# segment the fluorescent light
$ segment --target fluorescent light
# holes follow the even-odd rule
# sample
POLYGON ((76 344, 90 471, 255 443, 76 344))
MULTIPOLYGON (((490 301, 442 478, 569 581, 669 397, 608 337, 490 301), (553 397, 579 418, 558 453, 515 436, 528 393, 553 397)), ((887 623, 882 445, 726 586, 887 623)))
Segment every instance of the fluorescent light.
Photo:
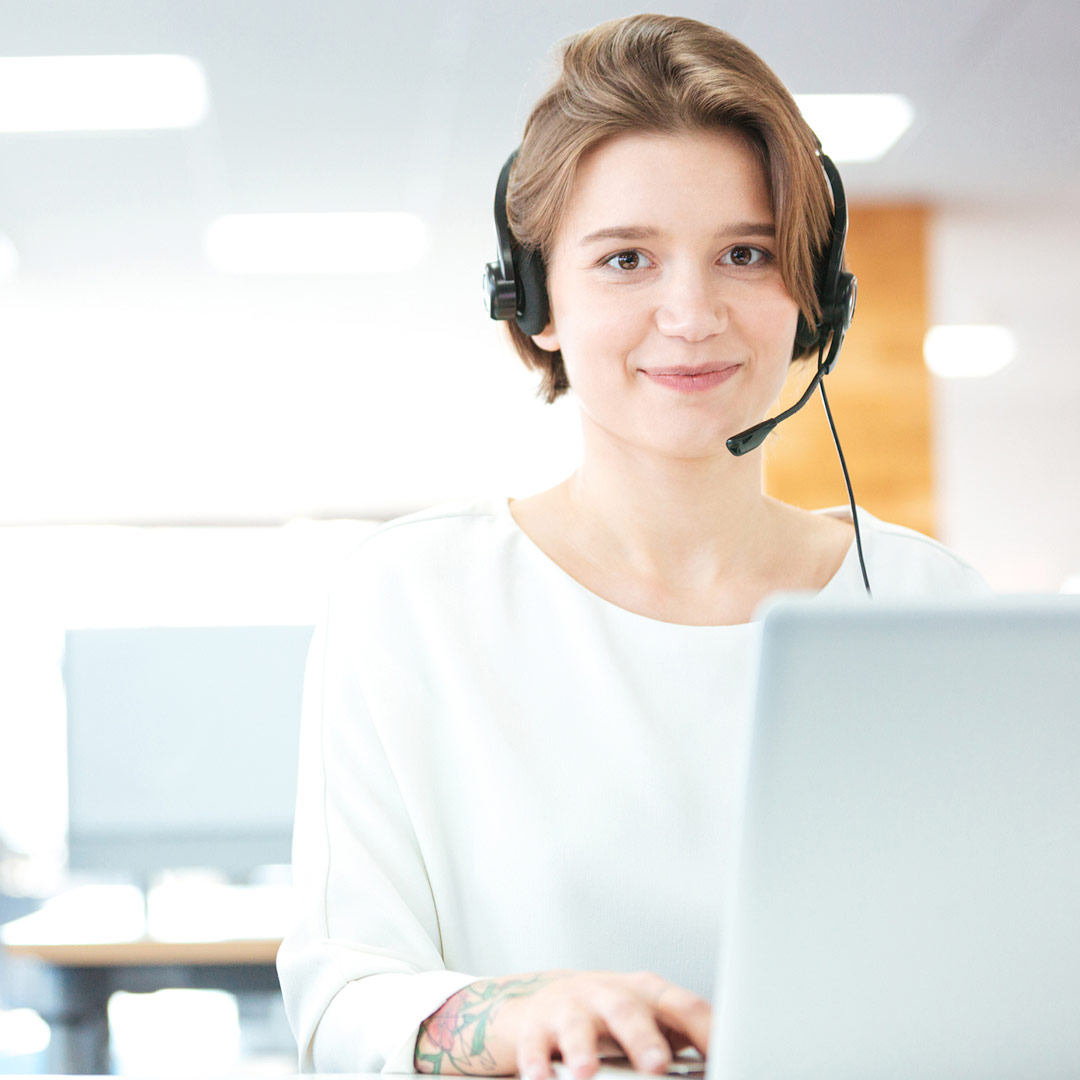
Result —
POLYGON ((1075 574, 1066 579, 1062 586, 1061 592, 1065 594, 1080 594, 1080 574, 1075 574))
POLYGON ((107 1009, 112 1052, 115 1056, 117 1072, 123 1075, 175 1077, 239 1072, 240 1044, 239 1012, 236 997, 224 991, 177 988, 138 993, 119 991, 110 996, 107 1009))
POLYGON ((291 213, 227 215, 212 222, 204 237, 204 250, 211 264, 220 271, 237 274, 341 274, 403 272, 417 266, 426 253, 426 227, 418 215, 402 212, 350 213, 291 213))
POLYGON ((17 272, 20 263, 18 252, 13 243, 6 235, 0 233, 0 282, 12 279, 17 272))
POLYGON ((39 1053, 47 1048, 51 1039, 51 1031, 49 1026, 37 1012, 27 1008, 15 1008, 8 1011, 0 1009, 0 1056, 16 1057, 39 1053))
POLYGON ((0 132, 41 132, 181 128, 198 125, 206 116, 209 98, 206 80, 201 66, 189 57, 177 55, 110 55, 98 56, 0 57, 0 132))
POLYGON ((990 325, 944 325, 932 327, 927 333, 924 342, 924 356, 927 367, 937 376, 946 378, 963 377, 978 377, 992 374, 1004 367, 1014 359, 1016 351, 1015 335, 1007 327, 990 325))
POLYGON ((886 154, 911 124, 914 118, 914 109, 908 98, 898 94, 853 94, 809 94, 795 95, 796 101, 805 119, 821 141, 824 152, 837 162, 875 162, 886 154))

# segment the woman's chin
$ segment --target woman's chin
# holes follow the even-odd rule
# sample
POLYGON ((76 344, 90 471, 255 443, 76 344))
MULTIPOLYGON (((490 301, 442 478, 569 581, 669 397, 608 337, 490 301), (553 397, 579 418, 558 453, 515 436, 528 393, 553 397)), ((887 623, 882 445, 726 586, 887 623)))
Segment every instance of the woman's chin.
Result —
POLYGON ((727 439, 737 432, 726 427, 721 431, 698 434, 682 433, 666 438, 658 438, 651 442, 651 449, 659 456, 675 461, 690 463, 696 462, 712 464, 732 462, 736 460, 727 447, 727 439))

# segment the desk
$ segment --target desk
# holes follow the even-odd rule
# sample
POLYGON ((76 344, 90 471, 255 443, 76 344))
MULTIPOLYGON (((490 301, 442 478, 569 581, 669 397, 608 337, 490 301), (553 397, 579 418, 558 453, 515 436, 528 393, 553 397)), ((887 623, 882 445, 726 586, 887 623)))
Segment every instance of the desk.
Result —
POLYGON ((39 1012, 52 1029, 48 1068, 54 1073, 107 1074, 109 1067, 108 1000, 117 991, 144 993, 168 988, 224 990, 238 995, 280 993, 275 964, 283 924, 288 925, 287 894, 277 890, 223 887, 152 890, 147 899, 137 890, 104 886, 77 889, 47 902, 42 910, 3 927, 3 948, 9 956, 41 962, 45 977, 33 1001, 25 1002, 39 1012))
POLYGON ((210 942, 178 942, 146 939, 120 942, 70 943, 25 943, 5 945, 9 955, 35 958, 50 966, 52 992, 32 1004, 52 1028, 48 1068, 58 1073, 107 1073, 109 1069, 109 1037, 107 1008, 110 995, 117 991, 148 992, 166 988, 219 989, 238 994, 256 992, 279 992, 275 961, 280 939, 233 940, 210 942))

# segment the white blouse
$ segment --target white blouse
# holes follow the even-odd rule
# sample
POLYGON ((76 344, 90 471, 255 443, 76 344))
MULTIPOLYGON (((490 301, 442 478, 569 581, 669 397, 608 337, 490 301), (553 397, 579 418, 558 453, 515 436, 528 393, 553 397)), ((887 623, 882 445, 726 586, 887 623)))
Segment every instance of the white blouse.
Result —
MULTIPOLYGON (((587 590, 545 555, 517 526, 504 499, 438 507, 386 524, 361 544, 344 567, 312 646, 306 679, 293 869, 302 915, 278 954, 280 981, 304 1071, 410 1072, 420 1023, 458 990, 477 979, 546 969, 651 970, 704 996, 711 996, 718 953, 726 826, 745 734, 759 624, 690 626, 661 622, 622 609, 587 590)), ((860 512, 864 551, 874 596, 882 599, 986 592, 979 574, 934 540, 860 512)), ((854 544, 820 598, 866 600, 854 544)))

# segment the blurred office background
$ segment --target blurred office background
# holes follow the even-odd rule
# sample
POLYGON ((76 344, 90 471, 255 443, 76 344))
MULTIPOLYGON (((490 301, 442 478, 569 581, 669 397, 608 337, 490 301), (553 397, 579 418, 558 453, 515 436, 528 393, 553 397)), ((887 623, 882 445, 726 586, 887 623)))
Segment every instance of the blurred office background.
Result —
MULTIPOLYGON (((1080 283, 1079 6, 1070 0, 910 0, 901 6, 866 0, 692 0, 635 6, 600 0, 532 4, 468 0, 0 0, 0 918, 11 943, 272 941, 288 918, 287 842, 295 710, 270 719, 255 690, 271 681, 293 702, 306 638, 337 560, 381 520, 434 502, 479 494, 525 495, 561 480, 575 465, 579 435, 573 398, 546 407, 481 302, 480 271, 495 255, 491 208, 495 179, 535 99, 553 76, 556 40, 606 19, 645 9, 687 15, 726 28, 757 50, 797 94, 902 94, 910 112, 891 146, 875 160, 842 160, 842 127, 824 146, 838 160, 853 208, 849 260, 860 281, 859 312, 829 390, 861 505, 940 537, 1003 591, 1080 591, 1080 356, 1073 314, 1080 283), (26 121, 8 58, 154 56, 189 58, 172 72, 186 97, 162 127, 49 131, 48 106, 84 96, 95 74, 46 73, 38 91, 44 119, 26 121), (283 230, 254 256, 229 246, 256 215, 388 215, 329 220, 332 249, 293 251, 283 230), (207 642, 249 681, 227 685, 207 657, 207 642), (138 688, 114 671, 151 673, 138 688)), ((109 1067, 118 1072, 289 1072, 295 1066, 278 1003, 267 986, 185 988, 185 965, 171 961, 175 982, 157 993, 117 992, 109 1003, 109 1067)), ((0 1072, 53 1070, 69 1060, 58 1054, 56 963, 10 947, 0 952, 0 1072)), ((821 408, 815 402, 766 446, 769 490, 810 507, 845 501, 821 408)))

